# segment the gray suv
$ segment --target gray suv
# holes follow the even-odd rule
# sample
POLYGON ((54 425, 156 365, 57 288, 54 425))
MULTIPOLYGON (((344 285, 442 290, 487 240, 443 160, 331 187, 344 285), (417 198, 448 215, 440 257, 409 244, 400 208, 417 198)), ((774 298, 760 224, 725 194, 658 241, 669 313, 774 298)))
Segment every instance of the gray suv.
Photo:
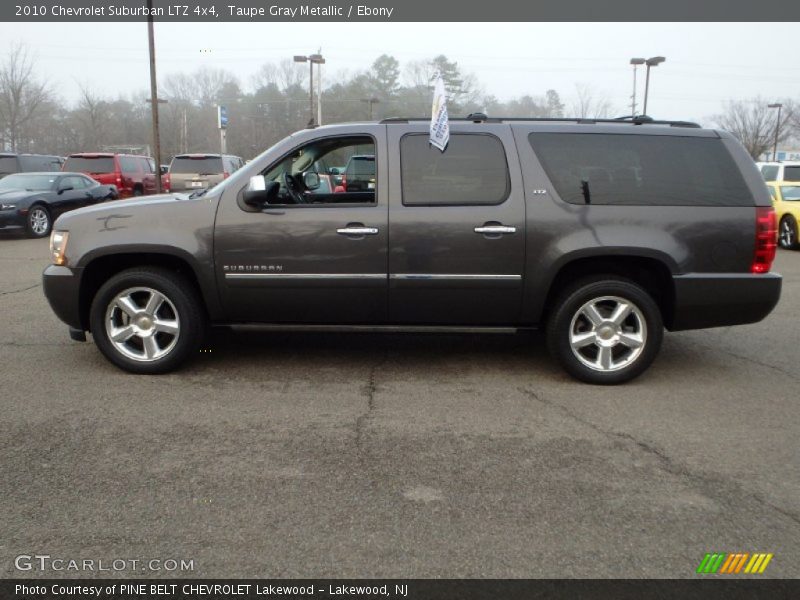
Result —
POLYGON ((69 327, 73 339, 83 340, 89 330, 98 348, 114 364, 135 374, 171 371, 197 352, 208 325, 250 325, 354 330, 503 331, 544 328, 551 352, 570 374, 588 383, 622 383, 642 373, 658 354, 663 332, 758 322, 770 313, 780 298, 781 276, 770 272, 776 245, 775 217, 765 183, 745 150, 731 135, 682 122, 494 119, 474 114, 466 120, 451 120, 451 138, 445 153, 429 146, 427 120, 399 120, 309 128, 284 139, 215 187, 189 195, 153 197, 139 201, 112 202, 67 213, 56 221, 51 243, 53 264, 44 271, 44 291, 54 311, 69 327), (355 157, 374 157, 374 182, 363 186, 319 186, 324 165, 343 165, 355 157))

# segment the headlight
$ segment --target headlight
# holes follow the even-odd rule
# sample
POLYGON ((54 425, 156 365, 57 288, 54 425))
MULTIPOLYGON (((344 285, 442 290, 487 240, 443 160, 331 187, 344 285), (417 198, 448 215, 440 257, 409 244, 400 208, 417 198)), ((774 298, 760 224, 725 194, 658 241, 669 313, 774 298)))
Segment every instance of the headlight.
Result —
POLYGON ((0 204, 0 210, 11 210, 16 209, 16 205, 12 204, 0 204))
POLYGON ((50 239, 50 254, 54 265, 66 265, 65 253, 68 239, 68 232, 64 231, 58 231, 54 230, 51 234, 50 239))

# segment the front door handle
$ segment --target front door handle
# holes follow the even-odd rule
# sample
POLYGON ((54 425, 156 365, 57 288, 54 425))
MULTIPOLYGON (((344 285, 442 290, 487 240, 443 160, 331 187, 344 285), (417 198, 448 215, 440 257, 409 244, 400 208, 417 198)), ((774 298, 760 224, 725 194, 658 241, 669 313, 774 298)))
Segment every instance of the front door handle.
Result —
POLYGON ((481 226, 475 227, 474 232, 479 234, 496 236, 497 235, 513 234, 516 233, 516 227, 510 226, 505 226, 501 224, 488 224, 488 223, 481 226))
POLYGON ((378 228, 373 227, 369 227, 361 225, 349 225, 346 227, 337 229, 337 234, 348 236, 356 236, 375 235, 379 233, 378 228))

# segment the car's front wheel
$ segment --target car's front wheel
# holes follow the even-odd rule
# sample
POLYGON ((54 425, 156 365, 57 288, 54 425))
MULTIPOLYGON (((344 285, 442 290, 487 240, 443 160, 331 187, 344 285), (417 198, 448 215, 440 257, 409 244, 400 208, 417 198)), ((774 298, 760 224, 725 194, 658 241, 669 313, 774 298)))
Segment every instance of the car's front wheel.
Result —
POLYGON ((160 268, 142 267, 123 271, 108 280, 97 293, 92 304, 90 314, 91 331, 96 344, 107 359, 124 370, 139 374, 156 374, 171 371, 198 352, 206 325, 206 319, 198 293, 192 284, 180 274, 160 268))
POLYGON ((800 242, 798 242, 798 229, 797 222, 793 216, 787 215, 782 218, 779 227, 779 242, 781 247, 787 249, 796 249, 800 248, 800 242))
POLYGON ((569 374, 582 381, 598 384, 616 384, 628 381, 638 376, 650 366, 658 352, 663 338, 663 323, 659 307, 644 289, 631 281, 611 276, 587 278, 569 287, 560 294, 551 311, 547 325, 547 338, 549 350, 569 374))
POLYGON ((40 238, 49 235, 52 225, 50 213, 46 207, 38 203, 29 209, 27 221, 27 233, 29 237, 40 238))

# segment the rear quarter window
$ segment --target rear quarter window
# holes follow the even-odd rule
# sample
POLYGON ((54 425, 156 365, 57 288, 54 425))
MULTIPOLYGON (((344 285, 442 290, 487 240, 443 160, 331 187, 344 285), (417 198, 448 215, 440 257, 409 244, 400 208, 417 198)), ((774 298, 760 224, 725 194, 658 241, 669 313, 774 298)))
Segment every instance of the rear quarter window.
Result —
POLYGON ((737 166, 719 138, 688 137, 660 135, 553 133, 530 133, 529 141, 557 192, 564 201, 575 204, 664 206, 754 206, 755 202, 737 166))
POLYGON ((763 165, 761 168, 761 173, 765 181, 775 181, 777 178, 779 169, 777 165, 763 165))
POLYGON ((0 174, 16 173, 19 169, 16 156, 4 156, 0 158, 0 174))
POLYGON ((429 145, 428 134, 408 134, 402 138, 400 144, 401 157, 402 203, 410 206, 475 205, 497 205, 505 201, 510 192, 510 179, 505 151, 501 141, 492 134, 451 134, 450 141, 444 153, 429 145))
POLYGON ((800 166, 785 166, 783 179, 786 181, 800 181, 800 166))

